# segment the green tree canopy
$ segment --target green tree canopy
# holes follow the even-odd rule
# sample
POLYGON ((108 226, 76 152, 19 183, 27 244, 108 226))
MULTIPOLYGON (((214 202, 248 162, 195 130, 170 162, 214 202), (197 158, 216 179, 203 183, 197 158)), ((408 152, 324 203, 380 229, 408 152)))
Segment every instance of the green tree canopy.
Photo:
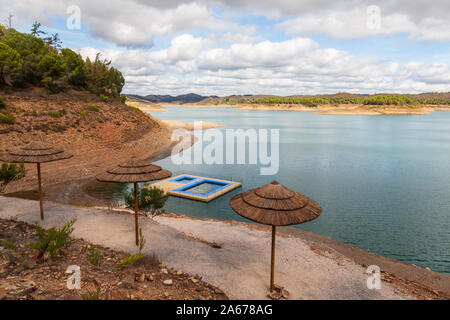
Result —
POLYGON ((23 62, 18 52, 12 48, 0 42, 0 85, 3 84, 10 86, 14 84, 15 82, 19 81, 21 77, 22 67, 23 62))
POLYGON ((64 63, 66 64, 67 79, 70 84, 81 87, 85 85, 86 80, 85 63, 80 55, 69 49, 62 49, 61 51, 64 63))
POLYGON ((61 77, 65 74, 66 69, 66 65, 65 65, 61 56, 53 53, 49 53, 42 58, 38 65, 39 70, 40 70, 44 78, 47 77, 51 77, 55 80, 61 77))
POLYGON ((40 22, 34 22, 30 34, 18 32, 17 30, 0 25, 0 86, 20 86, 33 85, 46 87, 51 94, 70 87, 85 89, 100 95, 119 97, 125 82, 123 75, 120 71, 111 66, 111 61, 101 59, 98 53, 94 61, 88 59, 84 60, 79 54, 69 49, 61 49, 61 41, 57 33, 49 36, 42 30, 40 22))

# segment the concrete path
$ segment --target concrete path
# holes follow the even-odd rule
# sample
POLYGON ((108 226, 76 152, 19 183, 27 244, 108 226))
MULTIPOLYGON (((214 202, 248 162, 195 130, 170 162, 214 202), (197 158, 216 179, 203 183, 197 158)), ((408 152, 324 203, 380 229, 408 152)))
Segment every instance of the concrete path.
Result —
MULTIPOLYGON (((207 221, 182 218, 159 217, 154 220, 140 216, 140 224, 147 242, 144 251, 148 253, 154 253, 169 267, 182 270, 188 273, 201 276, 204 280, 220 288, 232 299, 267 299, 270 270, 270 233, 245 227, 214 221, 207 221), (218 249, 180 234, 181 232, 204 240, 223 244, 222 248, 218 249)), ((277 237, 277 248, 275 282, 284 286, 291 293, 291 299, 409 299, 413 298, 399 293, 389 283, 383 283, 380 290, 369 290, 366 285, 367 277, 363 268, 339 254, 313 251, 306 242, 295 237, 277 237)), ((130 216, 99 209, 77 207, 45 202, 46 221, 44 227, 61 226, 72 218, 77 218, 73 236, 107 247, 132 253, 137 251, 134 242, 134 218, 130 216)), ((39 220, 39 204, 35 201, 12 198, 0 197, 0 218, 12 218, 30 223, 39 220)))

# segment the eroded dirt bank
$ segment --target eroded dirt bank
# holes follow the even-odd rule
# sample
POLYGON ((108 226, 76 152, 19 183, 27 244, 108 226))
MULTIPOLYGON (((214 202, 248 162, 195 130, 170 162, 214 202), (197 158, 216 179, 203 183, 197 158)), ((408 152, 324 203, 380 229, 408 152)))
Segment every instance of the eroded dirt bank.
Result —
MULTIPOLYGON (((87 92, 74 91, 52 95, 48 95, 41 89, 30 90, 11 93, 0 93, 3 97, 9 112, 15 116, 15 124, 0 124, 0 154, 23 146, 32 141, 39 139, 50 145, 61 147, 74 155, 72 159, 42 164, 43 186, 49 196, 53 187, 58 186, 60 191, 65 192, 59 187, 78 181, 87 181, 107 168, 128 159, 133 155, 154 160, 158 160, 170 154, 170 148, 173 143, 170 139, 172 130, 159 121, 137 109, 129 107, 117 101, 104 102, 98 97, 87 92)), ((36 189, 36 165, 26 164, 27 174, 24 179, 12 183, 7 186, 4 193, 13 193, 27 191, 36 189)))

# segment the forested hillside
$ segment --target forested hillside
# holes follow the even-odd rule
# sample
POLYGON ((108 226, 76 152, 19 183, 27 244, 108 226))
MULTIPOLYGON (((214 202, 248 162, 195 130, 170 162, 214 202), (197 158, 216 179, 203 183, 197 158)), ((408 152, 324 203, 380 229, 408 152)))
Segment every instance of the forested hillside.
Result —
POLYGON ((70 49, 62 49, 58 34, 48 35, 40 29, 40 24, 36 22, 32 27, 30 33, 23 33, 0 24, 0 89, 17 88, 24 88, 28 86, 45 87, 49 93, 56 93, 70 88, 80 90, 86 89, 93 93, 104 96, 105 101, 108 96, 119 98, 125 82, 124 78, 120 71, 111 66, 111 61, 103 60, 98 53, 93 62, 88 57, 85 61, 79 54, 70 49))
POLYGON ((231 96, 214 99, 214 98, 204 99, 203 103, 218 104, 227 104, 234 105, 245 104, 268 105, 301 105, 309 107, 316 107, 319 105, 333 105, 348 104, 371 105, 375 106, 380 105, 409 106, 422 105, 450 105, 450 95, 445 93, 438 94, 417 94, 413 95, 387 94, 364 95, 346 94, 323 95, 309 96, 291 96, 287 97, 267 95, 265 96, 231 96))

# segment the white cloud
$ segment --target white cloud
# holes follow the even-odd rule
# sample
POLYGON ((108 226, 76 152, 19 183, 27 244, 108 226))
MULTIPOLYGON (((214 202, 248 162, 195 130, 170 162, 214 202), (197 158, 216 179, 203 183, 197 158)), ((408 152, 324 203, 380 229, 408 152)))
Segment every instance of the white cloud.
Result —
MULTIPOLYGON (((344 51, 331 48, 321 48, 318 43, 306 38, 296 38, 280 42, 264 41, 252 44, 244 43, 232 45, 228 48, 214 48, 206 39, 185 34, 173 39, 171 46, 167 49, 150 52, 144 52, 136 50, 110 50, 104 52, 104 56, 113 60, 113 64, 123 71, 127 80, 125 92, 144 94, 177 94, 185 92, 220 95, 254 93, 277 94, 285 95, 300 94, 332 93, 345 91, 358 93, 450 91, 450 68, 446 63, 428 64, 421 62, 411 62, 406 64, 372 59, 359 59, 344 51), (183 49, 186 43, 194 43, 190 51, 183 49)), ((97 50, 90 48, 81 49, 83 55, 95 56, 97 50)))
POLYGON ((413 40, 439 41, 446 41, 450 40, 450 23, 447 19, 425 18, 415 23, 408 15, 399 13, 385 14, 380 15, 378 28, 371 25, 366 14, 365 7, 348 11, 333 12, 325 15, 306 14, 296 18, 286 20, 278 24, 277 27, 292 35, 298 34, 319 35, 326 35, 336 39, 347 39, 345 40, 372 37, 370 36, 391 35, 401 33, 408 33, 413 40))
POLYGON ((149 2, 133 0, 100 0, 96 1, 86 0, 61 0, 57 1, 41 0, 22 0, 18 1, 6 0, 0 0, 2 5, 15 14, 18 23, 30 24, 30 21, 38 20, 44 23, 49 23, 49 16, 56 15, 67 17, 66 11, 69 6, 76 5, 81 8, 81 21, 88 26, 93 35, 121 46, 132 47, 151 47, 153 36, 163 36, 198 28, 204 28, 212 30, 225 30, 238 28, 234 23, 216 19, 213 14, 211 8, 206 5, 192 1, 153 1, 149 2))
POLYGON ((278 24, 277 27, 284 30, 289 34, 324 34, 337 39, 347 39, 364 38, 370 36, 394 34, 404 32, 410 32, 416 30, 416 26, 411 22, 407 16, 400 14, 384 15, 380 15, 379 25, 371 24, 364 8, 360 8, 351 11, 333 12, 326 15, 319 16, 312 14, 303 15, 297 18, 287 20, 278 24))
POLYGON ((277 42, 265 41, 254 44, 234 44, 228 49, 217 48, 205 51, 199 56, 199 63, 201 68, 214 70, 221 69, 232 69, 249 67, 266 66, 277 67, 288 63, 293 57, 298 56, 318 46, 318 44, 309 39, 297 38, 281 42, 277 42))
POLYGON ((223 35, 220 39, 222 42, 229 43, 253 43, 259 39, 260 41, 261 37, 238 33, 227 32, 227 33, 223 35))
POLYGON ((376 1, 370 0, 337 1, 317 0, 192 0, 154 0, 150 1, 138 0, 17 0, 0 0, 2 12, 12 12, 19 23, 30 23, 30 19, 35 19, 48 24, 52 15, 66 16, 66 10, 69 5, 79 5, 82 15, 82 22, 88 26, 93 35, 122 46, 133 47, 151 47, 154 36, 162 36, 185 32, 198 28, 232 32, 225 35, 224 41, 252 43, 251 34, 241 31, 256 26, 240 25, 233 21, 233 13, 238 13, 242 16, 258 14, 271 18, 283 19, 277 26, 289 34, 304 36, 315 35, 325 35, 338 39, 351 39, 382 35, 396 34, 402 32, 408 33, 413 40, 450 41, 450 21, 447 16, 450 11, 450 0, 436 0, 432 2, 421 0, 401 0, 397 1, 385 0, 376 1), (370 18, 366 8, 375 4, 380 9, 381 25, 379 29, 368 28, 367 23, 370 18), (223 18, 216 18, 212 9, 219 5, 224 11, 223 18))
MULTIPOLYGON (((82 22, 92 35, 124 48, 104 50, 103 56, 111 60, 126 76, 125 92, 172 94, 191 91, 204 94, 267 93, 287 95, 291 94, 334 93, 338 91, 348 91, 356 93, 450 91, 449 53, 441 52, 440 60, 427 59, 433 63, 356 58, 351 52, 322 47, 309 37, 313 35, 324 35, 337 39, 348 40, 405 33, 414 41, 450 41, 450 20, 446 17, 450 11, 450 0, 436 0, 431 4, 427 1, 385 0, 375 1, 381 12, 380 28, 368 28, 367 7, 375 2, 371 0, 333 1, 317 0, 188 0, 127 0, 58 0, 0 0, 0 6, 3 12, 12 12, 16 23, 29 23, 34 19, 48 24, 55 16, 65 17, 67 6, 75 4, 81 8, 82 22), (277 28, 292 38, 284 41, 269 41, 258 25, 238 21, 255 21, 249 18, 259 14, 276 20, 277 28), (167 48, 146 50, 153 45, 155 37, 173 38, 167 48), (192 32, 203 36, 193 36, 192 32)), ((82 55, 94 57, 98 50, 91 47, 80 48, 82 55)))
POLYGON ((167 52, 167 58, 172 61, 181 60, 189 60, 193 59, 200 53, 203 48, 207 47, 210 43, 210 41, 206 39, 198 37, 196 38, 189 34, 183 34, 183 35, 176 37, 171 41, 171 46, 164 52, 167 52))

